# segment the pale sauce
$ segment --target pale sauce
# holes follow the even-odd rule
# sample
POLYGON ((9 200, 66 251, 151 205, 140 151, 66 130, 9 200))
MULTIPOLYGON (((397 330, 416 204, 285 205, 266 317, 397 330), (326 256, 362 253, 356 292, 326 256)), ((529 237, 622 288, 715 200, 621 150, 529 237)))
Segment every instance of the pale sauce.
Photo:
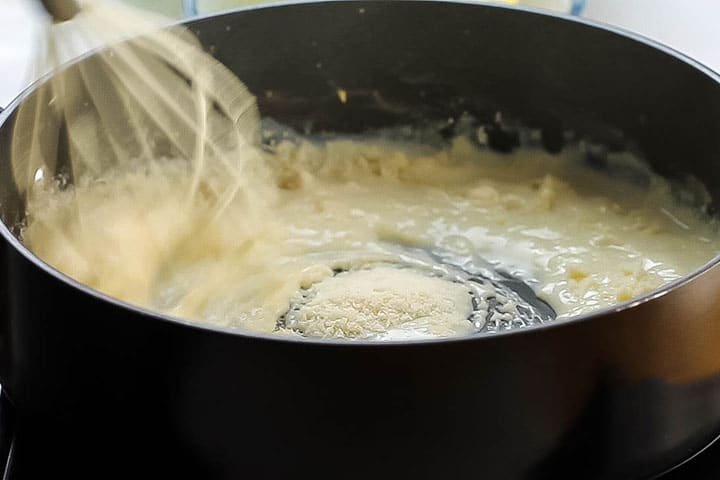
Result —
MULTIPOLYGON (((437 248, 463 259, 484 259, 526 281, 562 317, 574 316, 631 299, 688 273, 714 256, 720 248, 716 222, 674 199, 669 182, 647 172, 640 183, 591 169, 583 164, 577 146, 555 156, 528 147, 506 156, 475 147, 467 138, 458 138, 445 149, 381 140, 334 139, 323 142, 283 142, 274 153, 258 152, 268 182, 234 198, 217 216, 207 214, 218 201, 212 188, 188 201, 193 179, 182 162, 166 160, 132 172, 117 172, 62 193, 49 181, 37 190, 30 202, 24 240, 44 261, 79 281, 122 300, 186 319, 259 332, 328 337, 409 339, 473 333, 468 292, 459 284, 423 273, 422 259, 409 255, 406 247, 437 248), (415 262, 419 269, 393 269, 415 262)), ((230 182, 220 176, 203 182, 230 182)))

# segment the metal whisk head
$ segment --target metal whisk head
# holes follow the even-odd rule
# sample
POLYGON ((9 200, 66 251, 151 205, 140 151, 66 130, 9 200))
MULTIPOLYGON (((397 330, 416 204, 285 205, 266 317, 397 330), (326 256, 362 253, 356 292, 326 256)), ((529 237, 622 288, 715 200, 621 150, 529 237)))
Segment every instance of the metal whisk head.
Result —
MULTIPOLYGON (((40 0, 55 21, 47 24, 37 45, 35 77, 54 72, 16 112, 11 153, 12 169, 18 191, 26 193, 46 182, 70 183, 96 181, 113 171, 136 169, 158 158, 171 158, 185 161, 194 174, 187 198, 212 198, 219 212, 237 196, 252 176, 248 170, 255 167, 237 161, 237 151, 254 142, 259 126, 259 117, 254 96, 229 69, 207 52, 191 31, 160 15, 136 8, 118 0, 40 0), (216 175, 216 170, 234 181, 222 186, 203 181, 209 175, 216 175), (79 61, 75 61, 90 51, 94 53, 79 61)), ((78 216, 83 217, 83 207, 78 205, 78 216)))

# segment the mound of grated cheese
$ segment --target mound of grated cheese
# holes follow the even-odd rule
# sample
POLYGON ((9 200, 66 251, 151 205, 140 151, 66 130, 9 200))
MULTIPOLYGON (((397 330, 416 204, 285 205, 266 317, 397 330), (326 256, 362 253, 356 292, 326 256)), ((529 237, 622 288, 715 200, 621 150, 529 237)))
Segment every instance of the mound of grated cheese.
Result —
POLYGON ((312 297, 292 316, 287 326, 313 337, 402 339, 409 338, 464 335, 472 332, 472 325, 468 318, 472 310, 471 295, 463 285, 407 269, 392 268, 388 266, 342 273, 316 284, 309 293, 312 297))

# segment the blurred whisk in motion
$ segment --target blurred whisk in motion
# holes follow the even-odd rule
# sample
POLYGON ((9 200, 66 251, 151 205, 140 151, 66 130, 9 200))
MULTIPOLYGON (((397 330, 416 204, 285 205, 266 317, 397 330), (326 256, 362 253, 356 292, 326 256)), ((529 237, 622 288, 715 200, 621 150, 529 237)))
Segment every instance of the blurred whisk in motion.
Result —
MULTIPOLYGON (((191 32, 186 27, 170 26, 172 20, 111 0, 41 0, 50 15, 37 52, 35 75, 41 75, 51 70, 57 72, 20 106, 15 121, 11 156, 14 178, 20 192, 25 194, 50 182, 68 185, 96 181, 113 168, 140 168, 154 158, 176 158, 185 160, 193 175, 188 200, 200 195, 214 199, 215 208, 220 210, 241 193, 253 167, 248 155, 238 157, 237 152, 255 141, 259 126, 259 118, 253 94, 228 69, 206 52, 191 32), (71 61, 91 50, 98 50, 96 54, 79 61, 71 61)), ((83 205, 78 205, 78 215, 83 216, 83 205)))

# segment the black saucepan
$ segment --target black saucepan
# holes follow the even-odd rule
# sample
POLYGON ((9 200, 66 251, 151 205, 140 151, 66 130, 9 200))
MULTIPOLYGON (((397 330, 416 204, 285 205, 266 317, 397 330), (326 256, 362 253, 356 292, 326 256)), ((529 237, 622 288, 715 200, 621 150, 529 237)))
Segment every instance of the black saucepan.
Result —
MULTIPOLYGON (((24 217, 24 200, 13 185, 8 159, 16 106, 33 100, 32 88, 0 115, 0 214, 2 218, 0 305, 0 377, 17 413, 14 455, 24 478, 42 478, 42 474, 106 477, 215 478, 638 478, 658 474, 698 452, 720 433, 720 273, 714 259, 689 276, 641 299, 583 317, 497 335, 436 341, 387 344, 286 339, 194 325, 129 306, 78 284, 45 265, 23 247, 14 228, 24 217)), ((607 151, 631 149, 642 153, 660 173, 669 177, 696 176, 720 200, 720 78, 706 68, 658 44, 591 23, 519 9, 446 2, 351 1, 284 5, 238 11, 190 22, 200 39, 257 94, 263 115, 300 130, 350 132, 450 118, 466 112, 487 128, 493 149, 514 148, 502 126, 493 124, 497 110, 541 132, 548 150, 561 150, 563 130, 570 130, 607 151), (338 102, 336 88, 347 90, 347 104, 338 102)))

